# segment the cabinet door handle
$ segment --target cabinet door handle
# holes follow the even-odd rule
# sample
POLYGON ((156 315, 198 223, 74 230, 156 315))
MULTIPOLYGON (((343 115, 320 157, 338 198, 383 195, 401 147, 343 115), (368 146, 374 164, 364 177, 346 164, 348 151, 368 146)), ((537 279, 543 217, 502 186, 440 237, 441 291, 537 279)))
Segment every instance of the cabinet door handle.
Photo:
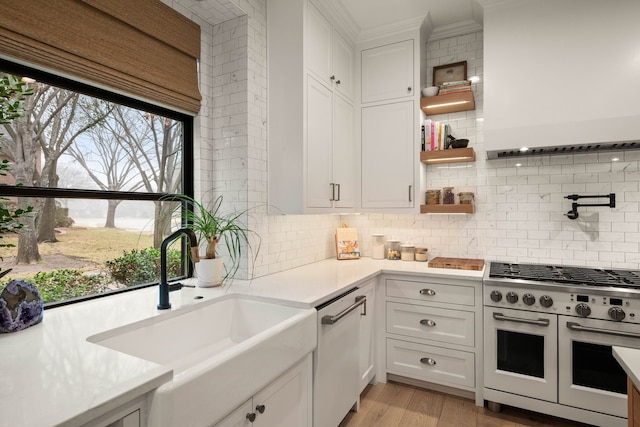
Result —
POLYGON ((262 404, 256 406, 256 411, 257 411, 261 414, 263 414, 265 412, 266 406, 262 404))
POLYGON ((335 75, 331 75, 333 76, 330 76, 330 80, 333 81, 335 80, 335 75))
POLYGON ((335 84, 336 82, 336 85, 338 85, 342 82, 340 80, 336 80, 335 84))
POLYGON ((337 197, 336 201, 340 201, 341 198, 340 193, 340 184, 335 184, 335 185, 337 188, 337 197))
POLYGON ((335 195, 335 188, 336 184, 334 183, 330 183, 331 189, 331 196, 330 201, 334 201, 336 200, 335 195))
POLYGON ((436 322, 430 319, 422 319, 421 321, 420 319, 420 324, 425 326, 434 327, 436 326, 436 322))
POLYGON ((409 202, 412 202, 412 185, 409 185, 408 189, 409 191, 408 196, 409 194, 409 202))
POLYGON ((430 289, 421 289, 419 292, 420 294, 425 295, 432 296, 436 295, 436 292, 434 290, 430 289))
POLYGON ((436 361, 434 359, 426 357, 422 358, 420 360, 421 363, 426 364, 432 366, 436 365, 436 361))
POLYGON ((407 90, 408 93, 411 93, 412 89, 413 88, 409 86, 407 90))
POLYGON ((254 413, 247 413, 246 415, 246 419, 247 419, 252 423, 254 422, 256 418, 256 414, 254 413))

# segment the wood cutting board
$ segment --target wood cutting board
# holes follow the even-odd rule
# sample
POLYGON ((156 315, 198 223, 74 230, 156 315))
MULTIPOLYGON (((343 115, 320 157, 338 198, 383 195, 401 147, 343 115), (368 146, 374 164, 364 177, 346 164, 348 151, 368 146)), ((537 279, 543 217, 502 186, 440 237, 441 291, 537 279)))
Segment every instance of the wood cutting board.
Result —
POLYGON ((485 263, 483 259, 450 258, 443 257, 436 257, 428 262, 428 266, 432 268, 446 268, 453 269, 474 270, 479 271, 483 269, 485 263))

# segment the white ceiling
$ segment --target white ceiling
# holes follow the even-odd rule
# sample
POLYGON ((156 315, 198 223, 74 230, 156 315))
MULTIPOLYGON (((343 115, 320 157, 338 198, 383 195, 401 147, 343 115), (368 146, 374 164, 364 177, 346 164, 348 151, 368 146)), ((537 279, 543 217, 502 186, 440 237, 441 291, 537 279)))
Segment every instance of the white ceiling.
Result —
MULTIPOLYGON (((342 27, 356 42, 403 30, 427 18, 433 29, 431 39, 451 36, 481 29, 482 25, 482 9, 476 0, 314 0, 342 23, 342 27)), ((174 5, 178 4, 211 24, 217 24, 245 13, 238 6, 239 0, 173 0, 174 5)))
POLYGON ((402 22, 415 18, 424 16, 429 12, 434 29, 473 19, 476 0, 371 0, 337 0, 358 26, 360 31, 366 31, 398 22, 402 22))

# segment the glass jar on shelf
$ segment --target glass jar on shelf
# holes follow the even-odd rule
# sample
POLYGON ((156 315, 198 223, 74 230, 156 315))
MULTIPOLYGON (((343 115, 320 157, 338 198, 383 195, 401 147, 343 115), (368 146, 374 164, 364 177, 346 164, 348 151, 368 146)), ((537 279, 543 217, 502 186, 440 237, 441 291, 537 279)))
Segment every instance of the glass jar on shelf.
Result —
POLYGON ((443 200, 443 204, 454 204, 455 202, 455 196, 453 192, 454 187, 444 187, 443 190, 443 194, 442 198, 443 200))
POLYGON ((440 204, 440 200, 441 190, 437 189, 426 190, 426 204, 429 205, 435 205, 440 204))
POLYGON ((474 198, 474 193, 472 192, 461 192, 457 194, 459 195, 460 204, 473 204, 474 198))
POLYGON ((383 234, 372 234, 372 259, 385 259, 385 242, 383 234))
POLYGON ((409 244, 405 244, 401 245, 401 260, 406 261, 414 261, 415 259, 415 245, 409 244))
POLYGON ((387 244, 385 246, 386 259, 389 260, 399 260, 401 256, 400 249, 400 241, 398 240, 387 240, 387 244))

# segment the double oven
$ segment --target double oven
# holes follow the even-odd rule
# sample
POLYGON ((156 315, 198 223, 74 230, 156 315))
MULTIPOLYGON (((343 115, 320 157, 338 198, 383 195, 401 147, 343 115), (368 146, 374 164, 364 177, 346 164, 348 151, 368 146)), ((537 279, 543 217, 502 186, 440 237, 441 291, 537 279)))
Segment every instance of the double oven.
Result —
POLYGON ((489 409, 499 410, 500 403, 520 407, 586 423, 608 427, 627 426, 626 375, 612 355, 612 346, 640 348, 640 271, 606 270, 586 268, 491 262, 485 272, 483 297, 484 309, 484 397, 489 403, 489 409))

